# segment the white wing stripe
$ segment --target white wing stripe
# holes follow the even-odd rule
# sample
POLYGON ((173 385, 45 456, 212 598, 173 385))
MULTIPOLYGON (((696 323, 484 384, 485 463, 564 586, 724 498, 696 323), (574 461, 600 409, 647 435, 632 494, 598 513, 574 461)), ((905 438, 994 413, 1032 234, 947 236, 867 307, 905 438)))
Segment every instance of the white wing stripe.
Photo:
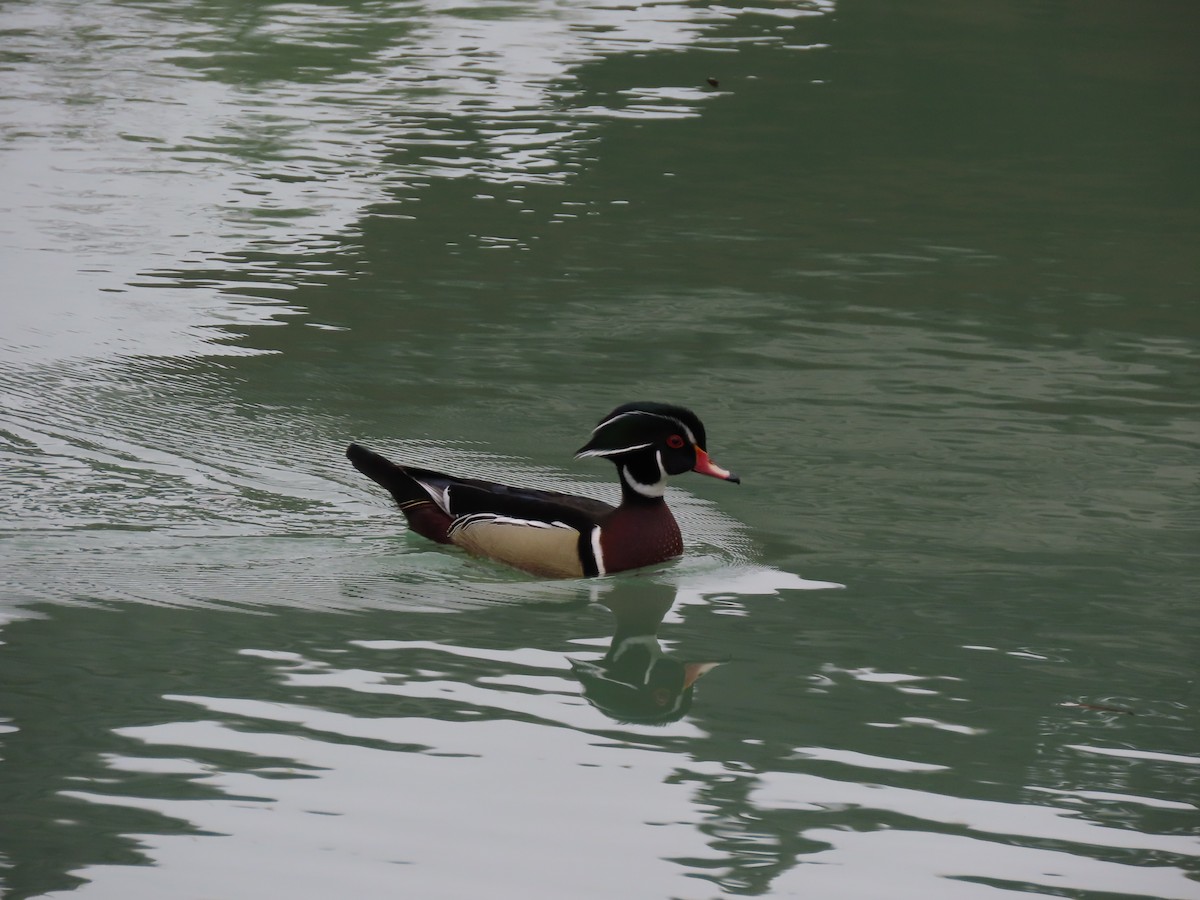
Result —
POLYGON ((413 476, 413 480, 429 495, 431 499, 442 511, 448 515, 453 515, 450 511, 450 499, 449 495, 450 485, 443 488, 438 488, 423 481, 413 476))
POLYGON ((491 513, 481 512, 463 516, 455 520, 451 526, 448 533, 453 534, 474 524, 485 522, 492 524, 513 525, 547 529, 554 528, 573 530, 570 526, 558 521, 550 522, 517 518, 491 513))

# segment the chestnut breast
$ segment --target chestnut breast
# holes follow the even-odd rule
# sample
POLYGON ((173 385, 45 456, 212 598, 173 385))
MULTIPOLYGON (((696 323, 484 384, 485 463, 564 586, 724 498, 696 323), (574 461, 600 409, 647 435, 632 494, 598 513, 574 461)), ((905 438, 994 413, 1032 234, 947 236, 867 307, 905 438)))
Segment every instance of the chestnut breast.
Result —
POLYGON ((602 521, 600 543, 605 571, 611 573, 654 564, 683 555, 683 546, 680 531, 674 517, 664 501, 654 503, 623 504, 602 521))

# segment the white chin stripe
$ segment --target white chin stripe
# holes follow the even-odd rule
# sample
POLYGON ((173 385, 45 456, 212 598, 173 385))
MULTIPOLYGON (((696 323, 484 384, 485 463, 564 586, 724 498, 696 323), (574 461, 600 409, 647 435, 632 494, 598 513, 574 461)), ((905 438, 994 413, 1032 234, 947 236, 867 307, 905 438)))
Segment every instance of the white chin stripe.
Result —
POLYGON ((665 477, 661 480, 655 483, 646 484, 639 482, 634 478, 626 467, 622 466, 620 471, 623 481, 631 488, 640 495, 649 498, 659 498, 664 496, 665 492, 665 477))

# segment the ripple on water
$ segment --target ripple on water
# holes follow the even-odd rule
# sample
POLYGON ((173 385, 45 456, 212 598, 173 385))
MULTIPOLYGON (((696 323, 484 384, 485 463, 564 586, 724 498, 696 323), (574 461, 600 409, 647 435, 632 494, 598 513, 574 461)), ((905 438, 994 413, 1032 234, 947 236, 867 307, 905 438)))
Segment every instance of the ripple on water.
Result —
MULTIPOLYGON (((96 895, 151 895, 159 885, 187 884, 215 895, 278 858, 272 884, 301 897, 316 896, 328 877, 366 897, 382 896, 379 885, 450 892, 477 881, 479 869, 462 867, 457 842, 506 834, 491 846, 506 873, 551 867, 548 886, 577 877, 580 865, 599 872, 582 896, 609 896, 628 882, 627 866, 635 866, 639 890, 655 883, 663 896, 689 896, 687 884, 710 877, 728 891, 751 884, 766 864, 772 893, 876 897, 880 871, 888 872, 889 898, 986 897, 1048 889, 1178 900, 1195 897, 1188 867, 1200 856, 1200 844, 1186 826, 1194 805, 1123 790, 1037 788, 1021 803, 960 794, 954 773, 970 763, 937 763, 950 743, 990 740, 985 733, 932 727, 928 744, 792 745, 773 758, 761 739, 708 733, 706 717, 655 727, 608 723, 580 699, 562 648, 475 642, 457 632, 451 641, 414 637, 325 640, 296 651, 260 643, 238 649, 237 694, 167 691, 154 722, 117 726, 122 750, 102 753, 102 777, 73 780, 59 796, 100 810, 121 807, 159 816, 162 822, 139 830, 138 849, 154 866, 90 866, 82 871, 96 895), (1138 829, 1108 815, 1116 807, 1168 816, 1174 831, 1138 829), (596 866, 596 841, 622 853, 623 867, 596 866), (579 797, 588 797, 588 816, 579 816, 579 797)), ((1195 756, 1069 744, 1061 749, 1115 760, 1195 767, 1195 756)), ((844 672, 859 683, 887 688, 921 679, 866 669, 844 672)))
MULTIPOLYGON (((0 418, 0 483, 11 498, 0 524, 7 550, 2 564, 15 600, 137 601, 163 605, 303 606, 334 609, 394 605, 457 608, 479 602, 573 602, 591 595, 583 582, 544 583, 411 537, 389 499, 372 491, 343 460, 345 422, 292 418, 287 411, 245 406, 230 395, 219 366, 147 361, 130 366, 44 368, 39 392, 5 369, 11 402, 0 418)), ((751 561, 751 541, 745 527, 709 502, 672 487, 670 500, 686 536, 688 557, 675 571, 690 598, 721 591, 764 593, 803 585, 794 576, 737 574, 751 561)), ((419 442, 391 442, 387 450, 415 463, 613 499, 613 485, 582 481, 470 447, 419 442)))
MULTIPOLYGON (((16 311, 0 340, 6 351, 36 361, 146 352, 234 353, 210 327, 289 314, 284 306, 247 311, 241 284, 223 292, 181 274, 257 248, 292 257, 358 227, 370 208, 388 216, 411 217, 432 180, 465 180, 513 186, 561 184, 591 163, 598 126, 613 115, 668 119, 696 115, 719 95, 693 84, 622 84, 600 91, 584 87, 580 72, 611 57, 689 51, 745 20, 767 42, 779 18, 830 12, 827 3, 807 3, 789 10, 696 7, 682 2, 636 6, 610 1, 583 5, 489 7, 367 3, 345 6, 265 5, 232 12, 221 5, 141 2, 80 7, 62 2, 8 5, 3 15, 8 63, 0 139, 6 162, 6 208, 12 235, 0 249, 16 311), (151 316, 135 300, 151 271, 176 273, 155 284, 188 289, 156 296, 151 316), (60 325, 67 320, 88 323, 77 333, 60 325)), ((303 281, 302 272, 276 269, 277 283, 303 281)), ((521 211, 559 223, 558 209, 521 211)), ((515 247, 492 235, 492 247, 515 247)))

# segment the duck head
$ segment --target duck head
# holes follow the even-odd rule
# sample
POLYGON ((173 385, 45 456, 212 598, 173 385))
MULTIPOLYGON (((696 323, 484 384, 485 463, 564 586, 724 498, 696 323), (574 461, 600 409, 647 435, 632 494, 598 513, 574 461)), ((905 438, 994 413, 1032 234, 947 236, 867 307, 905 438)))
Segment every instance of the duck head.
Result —
POLYGON ((740 482, 738 476, 714 463, 707 454, 705 428, 697 416, 685 407, 645 401, 625 404, 608 413, 593 430, 591 439, 576 453, 576 457, 607 457, 617 464, 625 489, 641 497, 656 498, 663 496, 667 477, 691 471, 736 483, 740 482))

